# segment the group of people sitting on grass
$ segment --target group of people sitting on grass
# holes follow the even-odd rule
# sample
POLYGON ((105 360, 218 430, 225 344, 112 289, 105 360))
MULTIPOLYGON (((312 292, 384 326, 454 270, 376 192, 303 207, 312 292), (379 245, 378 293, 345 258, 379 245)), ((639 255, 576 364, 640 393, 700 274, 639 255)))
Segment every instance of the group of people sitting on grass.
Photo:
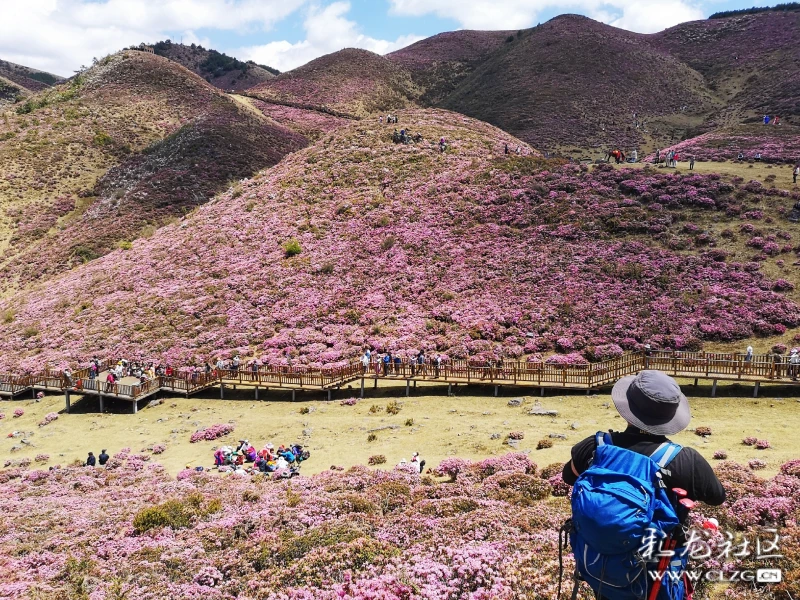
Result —
POLYGON ((310 452, 306 450, 299 444, 288 446, 281 445, 276 449, 272 443, 268 443, 259 451, 247 440, 239 440, 239 445, 235 447, 229 446, 222 446, 214 452, 214 463, 218 470, 232 472, 239 474, 251 474, 256 472, 269 473, 277 472, 284 477, 291 477, 299 472, 300 464, 310 457, 310 452))

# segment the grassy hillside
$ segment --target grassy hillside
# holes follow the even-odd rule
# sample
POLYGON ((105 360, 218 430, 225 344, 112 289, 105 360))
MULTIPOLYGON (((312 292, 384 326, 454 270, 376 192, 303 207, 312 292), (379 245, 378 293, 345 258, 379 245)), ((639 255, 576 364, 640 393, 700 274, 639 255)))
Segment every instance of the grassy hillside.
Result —
POLYGON ((167 220, 184 214, 236 179, 277 162, 285 154, 305 145, 305 139, 254 115, 189 71, 166 59, 141 52, 128 51, 113 56, 66 84, 40 93, 3 114, 0 123, 0 262, 4 291, 29 284, 43 274, 57 272, 92 259, 141 234, 147 234, 167 220))
POLYGON ((10 80, 0 76, 0 110, 7 105, 13 104, 24 99, 31 94, 31 91, 15 83, 10 80))
POLYGON ((401 109, 412 105, 420 92, 408 72, 387 59, 365 50, 355 49, 346 49, 316 59, 305 65, 269 80, 249 90, 248 94, 267 102, 300 108, 321 110, 341 115, 362 117, 372 113, 401 109))
POLYGON ((437 105, 482 62, 505 43, 512 43, 517 32, 505 31, 476 31, 462 30, 442 33, 420 41, 387 55, 388 59, 411 72, 414 82, 424 90, 420 99, 422 103, 429 105, 437 105))
POLYGON ((35 91, 40 91, 52 86, 64 79, 64 78, 39 70, 2 60, 0 60, 0 76, 28 90, 35 91))
POLYGON ((359 123, 339 129, 176 223, 105 257, 92 262, 0 305, 12 315, 0 328, 0 350, 4 364, 81 357, 93 352, 118 355, 155 354, 177 363, 236 350, 282 361, 288 348, 299 362, 334 363, 356 357, 364 345, 409 353, 421 347, 455 356, 498 354, 512 357, 547 351, 596 353, 650 342, 664 347, 698 348, 704 340, 730 340, 782 334, 800 323, 791 255, 798 242, 781 216, 797 196, 767 185, 724 180, 717 176, 557 165, 534 157, 503 157, 502 144, 519 142, 488 125, 448 112, 419 110, 401 113, 404 126, 425 136, 421 145, 393 145, 389 127, 359 123), (739 249, 722 247, 746 225, 748 237, 762 238, 739 249), (437 149, 440 136, 450 145, 444 154, 437 149))
POLYGON ((725 103, 728 108, 714 119, 721 124, 736 124, 743 120, 759 120, 763 114, 778 115, 784 118, 800 116, 800 65, 796 59, 800 45, 800 11, 770 12, 685 23, 651 36, 651 43, 678 58, 703 75, 711 88, 725 103))
POLYGON ((209 83, 221 89, 239 91, 245 90, 271 78, 278 74, 276 70, 258 65, 251 61, 243 62, 212 49, 206 49, 199 45, 184 45, 167 40, 154 44, 155 53, 175 61, 203 78, 209 83))
POLYGON ((615 145, 630 149, 645 142, 645 136, 663 128, 659 122, 676 114, 701 116, 714 108, 714 100, 700 75, 674 58, 654 49, 643 36, 607 26, 583 17, 569 15, 556 18, 533 29, 527 30, 510 42, 504 44, 486 60, 450 95, 442 102, 443 106, 490 122, 542 149, 599 148, 615 145), (634 112, 645 123, 644 127, 635 127, 634 112))

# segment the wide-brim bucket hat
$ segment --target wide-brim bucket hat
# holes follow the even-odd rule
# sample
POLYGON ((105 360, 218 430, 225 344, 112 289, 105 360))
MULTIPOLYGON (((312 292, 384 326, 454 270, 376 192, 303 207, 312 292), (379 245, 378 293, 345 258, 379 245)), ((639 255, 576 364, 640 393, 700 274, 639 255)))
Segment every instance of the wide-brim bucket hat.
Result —
POLYGON ((637 375, 624 377, 615 384, 612 390, 612 399, 619 414, 629 423, 647 432, 658 435, 670 435, 678 433, 687 427, 691 417, 688 401, 673 378, 660 371, 654 370, 644 370, 637 375))

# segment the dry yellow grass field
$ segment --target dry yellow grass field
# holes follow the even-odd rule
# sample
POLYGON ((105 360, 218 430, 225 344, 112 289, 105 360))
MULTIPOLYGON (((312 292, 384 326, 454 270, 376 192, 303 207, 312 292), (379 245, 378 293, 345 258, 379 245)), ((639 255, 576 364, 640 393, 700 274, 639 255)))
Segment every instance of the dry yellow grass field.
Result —
MULTIPOLYGON (((301 441, 311 452, 311 459, 303 465, 303 473, 312 474, 339 465, 366 464, 370 455, 386 455, 385 469, 418 451, 431 468, 448 455, 476 459, 512 451, 505 441, 509 431, 524 431, 518 450, 528 452, 539 466, 568 460, 571 445, 599 430, 624 428, 607 393, 586 396, 582 393, 515 396, 513 390, 503 390, 503 396, 494 398, 489 387, 461 389, 452 397, 447 397, 445 388, 420 389, 408 399, 401 388, 381 388, 354 406, 341 406, 339 399, 329 402, 314 399, 322 396, 309 393, 293 404, 286 394, 275 393, 260 401, 252 400, 252 392, 240 391, 237 399, 218 400, 211 391, 205 398, 165 398, 161 404, 130 414, 130 404, 111 402, 106 414, 97 413, 97 400, 88 398, 72 406, 74 411, 45 426, 37 427, 45 414, 65 408, 62 396, 47 396, 40 403, 29 399, 0 402, 0 411, 6 415, 0 423, 0 457, 4 460, 50 454, 48 465, 69 463, 106 447, 111 455, 126 446, 137 452, 162 442, 168 450, 152 459, 163 464, 174 474, 186 466, 212 466, 213 447, 246 438, 259 448, 269 441, 277 444, 301 441), (215 442, 189 443, 190 434, 199 428, 224 421, 236 424, 234 434, 215 442), (534 416, 527 413, 539 401, 543 408, 559 411, 557 417, 534 416), (552 448, 536 450, 537 442, 551 434, 563 434, 567 439, 554 438, 552 448), (389 416, 384 408, 394 399, 402 405, 399 414, 389 416), (15 431, 23 431, 30 446, 6 435, 15 431), (509 399, 525 398, 521 407, 508 406, 509 399), (17 407, 26 413, 17 419, 12 416, 17 407), (378 437, 374 442, 366 441, 371 431, 378 437), (377 413, 370 413, 371 406, 379 407, 377 413)), ((692 386, 684 380, 684 389, 690 397, 693 417, 689 428, 708 426, 713 432, 706 440, 687 430, 673 438, 679 443, 697 448, 710 461, 715 450, 726 449, 730 459, 745 463, 756 457, 768 463, 766 474, 773 474, 781 463, 800 456, 796 433, 800 425, 797 392, 787 388, 764 387, 761 398, 751 399, 752 387, 720 385, 717 398, 710 398, 710 385, 692 386), (759 450, 741 444, 746 435, 770 440, 773 449, 759 450)))

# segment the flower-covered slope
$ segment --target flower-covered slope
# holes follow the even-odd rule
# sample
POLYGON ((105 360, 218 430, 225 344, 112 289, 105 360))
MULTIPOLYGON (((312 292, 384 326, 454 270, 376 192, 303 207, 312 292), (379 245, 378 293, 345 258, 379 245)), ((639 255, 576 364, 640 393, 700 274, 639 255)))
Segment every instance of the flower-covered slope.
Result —
POLYGON ((21 65, 2 60, 0 60, 0 75, 23 88, 34 92, 43 90, 63 80, 62 77, 21 65))
POLYGON ((307 64, 262 83, 248 90, 248 94, 265 101, 300 108, 320 109, 336 114, 362 117, 374 113, 395 110, 414 105, 420 92, 408 72, 388 59, 365 50, 349 48, 315 59, 307 64))
POLYGON ((387 55, 388 59, 410 71, 414 80, 424 91, 420 99, 423 104, 434 105, 440 102, 480 64, 505 43, 511 43, 516 33, 511 31, 481 31, 462 30, 441 33, 425 39, 387 55))
MULTIPOLYGON (((758 124, 721 128, 686 140, 662 150, 662 154, 673 150, 685 160, 692 156, 701 161, 712 161, 719 162, 740 159, 746 161, 760 160, 767 163, 785 163, 794 165, 800 162, 800 128, 783 123, 778 126, 758 124)), ((651 155, 646 158, 651 161, 655 155, 651 155)))
POLYGON ((759 118, 763 113, 785 117, 800 114, 800 65, 796 59, 800 45, 800 10, 781 12, 768 12, 685 23, 651 36, 651 43, 678 58, 702 74, 724 100, 728 108, 717 120, 722 124, 726 123, 726 113, 732 113, 734 123, 737 117, 759 118))
POLYGON ((107 58, 78 78, 58 88, 41 93, 7 113, 0 125, 0 265, 3 289, 24 286, 45 274, 52 274, 101 255, 116 247, 206 201, 232 180, 247 176, 306 144, 306 139, 249 111, 190 72, 165 58, 130 50, 107 58))
POLYGON ((154 44, 155 53, 175 61, 203 78, 212 85, 224 90, 231 90, 242 91, 259 84, 274 77, 273 73, 251 61, 244 62, 196 44, 186 45, 168 40, 154 44))
MULTIPOLYGON (((0 304, 0 368, 19 366, 37 367, 50 360, 79 360, 88 355, 159 355, 174 363, 201 360, 237 349, 277 362, 289 349, 298 361, 326 364, 356 358, 365 345, 396 350, 437 349, 455 357, 492 352, 513 356, 552 349, 567 352, 614 342, 628 348, 648 340, 679 348, 698 346, 700 339, 731 339, 782 332, 800 322, 791 283, 775 285, 760 272, 762 262, 751 262, 752 249, 736 257, 708 247, 720 242, 716 236, 684 223, 705 219, 733 227, 791 200, 786 192, 750 184, 738 187, 715 176, 656 174, 646 171, 549 165, 534 157, 503 156, 503 144, 519 142, 489 125, 446 111, 417 110, 400 113, 402 124, 425 139, 411 146, 391 143, 391 126, 359 123, 338 130, 157 233, 0 304), (449 146, 444 154, 438 149, 441 136, 449 146)), ((790 232, 775 244, 767 239, 755 252, 768 261, 794 247, 790 232)))
POLYGON ((541 149, 602 147, 613 144, 628 149, 643 142, 642 130, 636 129, 633 114, 638 114, 638 120, 652 121, 684 111, 693 115, 703 115, 715 106, 713 98, 700 75, 672 56, 653 48, 645 36, 618 29, 575 15, 565 15, 523 32, 512 41, 504 44, 485 61, 450 95, 442 102, 442 106, 495 124, 541 149))
MULTIPOLYGON (((558 530, 570 513, 568 490, 560 475, 561 463, 540 468, 523 454, 510 454, 472 463, 453 456, 438 465, 436 472, 450 481, 413 473, 409 467, 380 472, 361 467, 280 481, 254 477, 222 477, 185 470, 174 480, 147 457, 124 450, 110 459, 105 469, 73 467, 44 470, 7 469, 0 472, 0 561, 5 568, 0 584, 0 598, 36 597, 147 600, 167 598, 222 600, 507 600, 557 597, 559 574, 558 530)), ((691 564, 698 569, 725 569, 783 568, 781 584, 755 588, 745 582, 731 584, 724 595, 733 600, 771 598, 780 593, 797 594, 800 550, 797 461, 789 461, 772 479, 763 479, 739 464, 724 462, 716 469, 729 497, 719 509, 698 504, 689 521, 710 552, 691 564), (763 542, 773 541, 768 527, 780 528, 779 558, 755 560, 755 548, 738 550, 722 560, 727 532, 763 542), (723 529, 714 535, 702 528, 701 523, 714 515, 723 529)), ((564 594, 569 593, 573 560, 568 546, 564 551, 564 594)), ((695 595, 706 598, 708 585, 701 580, 695 595)))

